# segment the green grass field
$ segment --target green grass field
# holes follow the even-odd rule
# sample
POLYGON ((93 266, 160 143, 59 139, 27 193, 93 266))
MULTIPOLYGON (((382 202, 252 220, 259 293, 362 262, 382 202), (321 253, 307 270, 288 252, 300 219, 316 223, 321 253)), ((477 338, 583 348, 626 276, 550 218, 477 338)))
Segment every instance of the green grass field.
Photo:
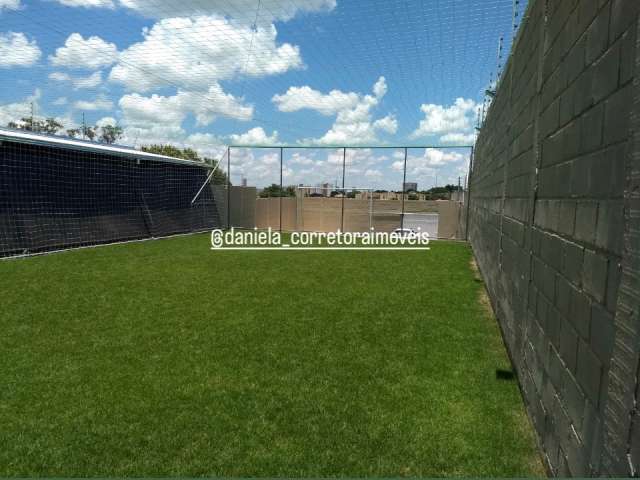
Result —
POLYGON ((207 234, 133 244, 119 245, 0 262, 1 311, 0 333, 0 476, 526 476, 543 474, 516 382, 496 379, 495 368, 510 368, 496 323, 480 300, 482 286, 471 269, 471 252, 467 244, 432 243, 430 252, 210 252, 207 234))

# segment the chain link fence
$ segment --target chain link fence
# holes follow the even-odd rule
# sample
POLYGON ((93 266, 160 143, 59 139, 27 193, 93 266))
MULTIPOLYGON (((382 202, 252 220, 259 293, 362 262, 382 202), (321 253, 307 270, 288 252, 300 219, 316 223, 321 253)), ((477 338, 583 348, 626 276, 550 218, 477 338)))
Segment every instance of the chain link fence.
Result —
POLYGON ((230 146, 220 164, 228 183, 213 185, 224 222, 230 228, 269 228, 282 231, 362 232, 375 230, 389 232, 399 229, 428 232, 432 238, 466 239, 466 186, 473 147, 268 147, 230 146))

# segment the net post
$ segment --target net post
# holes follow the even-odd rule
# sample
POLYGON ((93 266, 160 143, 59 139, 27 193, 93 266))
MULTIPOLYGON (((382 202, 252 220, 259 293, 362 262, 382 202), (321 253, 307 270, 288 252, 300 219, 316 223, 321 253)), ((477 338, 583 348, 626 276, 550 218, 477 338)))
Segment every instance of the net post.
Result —
POLYGON ((369 232, 371 232, 373 228, 373 191, 369 189, 368 193, 369 197, 369 232))
POLYGON ((405 203, 405 190, 406 178, 407 162, 408 148, 404 146, 404 156, 403 179, 402 187, 401 191, 402 199, 401 225, 401 229, 404 229, 404 225, 405 203))
POLYGON ((227 209, 227 229, 231 229, 231 173, 230 169, 231 161, 230 162, 231 154, 231 147, 229 146, 227 150, 227 209))
POLYGON ((283 188, 283 147, 280 147, 280 184, 279 207, 279 231, 282 232, 282 210, 283 188))
POLYGON ((344 232, 344 218, 345 196, 345 182, 346 160, 346 146, 343 149, 343 154, 342 177, 342 190, 341 213, 341 232, 344 232))

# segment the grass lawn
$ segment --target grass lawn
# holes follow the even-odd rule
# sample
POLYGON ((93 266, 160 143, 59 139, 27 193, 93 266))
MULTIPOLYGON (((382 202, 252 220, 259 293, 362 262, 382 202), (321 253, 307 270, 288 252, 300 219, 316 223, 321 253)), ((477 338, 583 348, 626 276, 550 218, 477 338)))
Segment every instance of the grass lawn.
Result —
POLYGON ((207 234, 133 244, 111 246, 0 262, 0 476, 523 476, 543 474, 516 382, 496 379, 495 368, 510 368, 497 325, 480 300, 482 285, 470 270, 471 252, 467 245, 434 241, 429 252, 230 252, 210 251, 207 234))

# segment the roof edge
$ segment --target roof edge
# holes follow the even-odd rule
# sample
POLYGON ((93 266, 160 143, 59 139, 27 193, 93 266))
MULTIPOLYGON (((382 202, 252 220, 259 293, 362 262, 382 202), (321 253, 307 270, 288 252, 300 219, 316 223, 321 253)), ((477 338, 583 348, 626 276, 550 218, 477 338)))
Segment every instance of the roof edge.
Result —
POLYGON ((210 169, 215 167, 206 163, 189 160, 146 152, 130 147, 115 145, 108 145, 65 137, 41 134, 27 131, 11 129, 0 127, 0 141, 15 142, 58 148, 64 148, 92 153, 97 153, 117 156, 139 160, 147 160, 201 167, 210 169))

